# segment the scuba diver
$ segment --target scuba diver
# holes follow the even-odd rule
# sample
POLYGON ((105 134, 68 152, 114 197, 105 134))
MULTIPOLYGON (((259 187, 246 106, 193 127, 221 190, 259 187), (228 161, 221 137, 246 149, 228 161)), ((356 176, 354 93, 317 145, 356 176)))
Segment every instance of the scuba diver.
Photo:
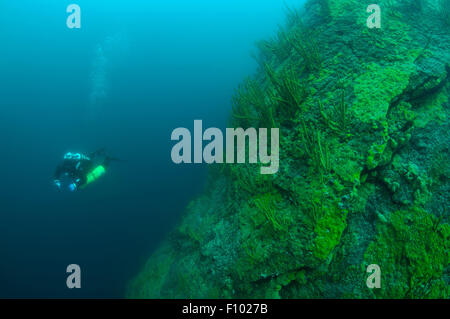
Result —
POLYGON ((119 160, 106 155, 104 148, 97 151, 92 153, 87 156, 80 153, 73 153, 69 152, 65 154, 63 162, 56 168, 54 176, 54 183, 59 190, 66 186, 72 192, 84 188, 105 174, 110 162, 114 160, 119 160))

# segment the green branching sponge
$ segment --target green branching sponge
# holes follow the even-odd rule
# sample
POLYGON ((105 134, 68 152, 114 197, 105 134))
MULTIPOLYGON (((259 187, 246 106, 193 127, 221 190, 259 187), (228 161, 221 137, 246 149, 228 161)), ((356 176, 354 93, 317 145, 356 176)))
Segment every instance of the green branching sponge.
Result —
POLYGON ((288 231, 288 226, 286 222, 283 218, 280 218, 278 210, 276 205, 277 201, 281 200, 279 194, 265 194, 255 199, 255 204, 258 209, 260 213, 264 214, 264 215, 270 223, 275 231, 288 231))
POLYGON ((350 121, 350 115, 348 109, 348 105, 345 100, 345 90, 341 88, 341 95, 339 101, 337 105, 332 107, 330 112, 327 113, 324 109, 323 102, 319 100, 319 106, 320 112, 325 122, 329 128, 336 132, 340 135, 344 137, 348 136, 350 121))
POLYGON ((232 124, 237 127, 242 127, 247 128, 253 126, 258 127, 269 128, 276 127, 274 116, 273 105, 267 103, 266 93, 264 91, 262 85, 255 80, 250 78, 247 78, 242 86, 241 84, 233 97, 232 102, 233 109, 232 116, 234 120, 232 124))
POLYGON ((306 88, 300 81, 292 68, 282 70, 277 74, 268 63, 265 66, 267 77, 274 88, 276 94, 272 95, 272 99, 278 102, 283 106, 282 110, 285 116, 293 116, 300 108, 307 95, 306 88))

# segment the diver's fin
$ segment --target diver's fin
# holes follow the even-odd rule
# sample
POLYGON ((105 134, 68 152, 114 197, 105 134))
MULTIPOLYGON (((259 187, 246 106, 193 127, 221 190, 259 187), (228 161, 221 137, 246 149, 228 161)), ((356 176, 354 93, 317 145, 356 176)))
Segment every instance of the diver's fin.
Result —
POLYGON ((107 156, 106 156, 103 162, 104 167, 105 166, 110 166, 108 165, 112 162, 125 162, 127 161, 118 158, 107 156))
POLYGON ((103 156, 107 157, 106 151, 106 147, 103 147, 90 154, 90 157, 93 158, 97 156, 103 156))
POLYGON ((126 160, 124 160, 114 157, 106 156, 106 157, 109 161, 122 162, 126 162, 126 160))

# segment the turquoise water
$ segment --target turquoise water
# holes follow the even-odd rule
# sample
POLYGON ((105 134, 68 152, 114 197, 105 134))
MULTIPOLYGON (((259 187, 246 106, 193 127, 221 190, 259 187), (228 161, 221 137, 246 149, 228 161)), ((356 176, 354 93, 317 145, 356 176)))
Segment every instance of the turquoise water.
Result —
POLYGON ((170 159, 170 133, 176 126, 191 127, 194 119, 202 119, 206 126, 224 127, 230 112, 230 99, 237 85, 256 70, 257 64, 251 55, 255 41, 275 35, 276 26, 284 21, 285 5, 298 6, 303 0, 279 1, 263 0, 123 1, 92 1, 84 0, 64 1, 9 0, 0 2, 0 144, 1 148, 0 173, 0 297, 123 297, 126 283, 134 276, 152 251, 176 224, 188 201, 203 191, 206 174, 205 165, 175 166, 170 159), (52 185, 53 171, 66 151, 90 152, 105 146, 111 154, 121 158, 125 162, 113 163, 106 177, 85 191, 73 194, 57 192, 52 185), (80 264, 82 272, 82 289, 69 290, 66 286, 66 266, 73 263, 80 264), (72 2, 81 7, 81 30, 68 29, 66 8, 72 2))

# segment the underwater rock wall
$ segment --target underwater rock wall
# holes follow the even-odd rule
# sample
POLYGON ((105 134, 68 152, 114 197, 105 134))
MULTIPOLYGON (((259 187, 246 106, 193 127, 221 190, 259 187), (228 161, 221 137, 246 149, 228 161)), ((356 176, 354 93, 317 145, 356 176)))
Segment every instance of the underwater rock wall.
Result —
POLYGON ((260 71, 241 85, 234 96, 230 127, 280 127, 280 171, 274 175, 261 175, 257 164, 219 164, 211 166, 207 192, 190 203, 180 224, 130 283, 126 295, 131 298, 449 298, 449 183, 449 146, 450 34, 448 1, 436 0, 377 1, 382 11, 382 28, 370 30, 365 23, 369 15, 365 8, 374 1, 346 0, 309 0, 304 12, 290 11, 285 26, 274 38, 260 42, 260 71), (366 267, 375 263, 381 267, 381 289, 368 289, 366 267))

